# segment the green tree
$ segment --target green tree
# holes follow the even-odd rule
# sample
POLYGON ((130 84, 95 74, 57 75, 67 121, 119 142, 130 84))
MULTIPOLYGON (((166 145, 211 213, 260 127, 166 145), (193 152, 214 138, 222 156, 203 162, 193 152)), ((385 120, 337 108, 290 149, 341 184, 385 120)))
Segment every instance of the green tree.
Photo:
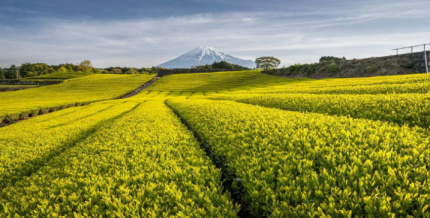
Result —
POLYGON ((320 63, 329 62, 333 62, 333 61, 337 62, 341 62, 346 61, 346 58, 345 57, 341 58, 336 57, 332 56, 324 56, 322 57, 321 57, 319 61, 320 63))
POLYGON ((87 73, 91 73, 92 72, 92 68, 93 68, 92 64, 90 60, 85 60, 83 61, 79 64, 83 72, 87 73))
POLYGON ((11 65, 11 67, 7 70, 5 71, 5 75, 6 79, 20 79, 20 74, 19 70, 15 65, 11 65))
POLYGON ((72 67, 73 66, 67 65, 66 65, 66 68, 68 72, 74 72, 74 71, 72 67))
POLYGON ((334 62, 330 64, 329 67, 329 71, 334 72, 336 72, 338 68, 336 62, 335 64, 334 62))
POLYGON ((30 71, 27 71, 26 76, 26 77, 30 77, 34 76, 34 73, 30 71))
POLYGON ((58 70, 58 72, 63 73, 67 73, 68 71, 66 67, 65 66, 61 66, 58 70))
POLYGON ((0 79, 5 79, 5 74, 3 69, 1 67, 0 69, 0 79))
POLYGON ((266 56, 255 59, 255 62, 258 68, 266 70, 276 68, 278 67, 281 61, 278 59, 274 57, 266 56))
POLYGON ((121 69, 117 68, 115 68, 111 70, 110 73, 115 74, 122 74, 123 73, 121 69))

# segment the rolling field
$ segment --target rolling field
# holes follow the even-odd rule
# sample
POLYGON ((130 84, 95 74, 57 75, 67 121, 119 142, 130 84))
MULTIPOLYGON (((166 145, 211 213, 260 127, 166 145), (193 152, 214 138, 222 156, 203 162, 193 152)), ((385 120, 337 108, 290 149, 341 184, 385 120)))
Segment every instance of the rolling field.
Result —
POLYGON ((36 81, 53 80, 62 80, 75 78, 84 76, 91 75, 91 74, 84 73, 82 72, 75 72, 71 73, 56 73, 41 75, 32 77, 28 77, 22 80, 25 81, 36 81))
POLYGON ((290 79, 265 75, 257 71, 181 74, 166 76, 132 97, 113 100, 139 87, 154 77, 143 75, 92 75, 68 80, 57 85, 0 94, 0 115, 9 120, 19 119, 51 110, 55 112, 25 120, 0 128, 0 217, 430 217, 430 76, 425 74, 347 79, 290 79))
POLYGON ((112 99, 120 97, 134 90, 143 84, 151 80, 155 76, 143 75, 111 75, 97 74, 68 80, 64 81, 60 84, 47 86, 35 89, 12 92, 6 92, 0 93, 0 122, 4 120, 9 122, 35 115, 42 114, 64 108, 78 105, 87 104, 91 102, 112 99))
POLYGON ((269 85, 280 84, 284 84, 292 81, 291 79, 275 77, 261 74, 259 70, 254 70, 250 71, 227 72, 211 73, 178 74, 162 77, 157 83, 147 89, 153 91, 168 91, 191 92, 196 92, 211 91, 215 92, 220 91, 229 91, 261 87, 265 87, 269 85))

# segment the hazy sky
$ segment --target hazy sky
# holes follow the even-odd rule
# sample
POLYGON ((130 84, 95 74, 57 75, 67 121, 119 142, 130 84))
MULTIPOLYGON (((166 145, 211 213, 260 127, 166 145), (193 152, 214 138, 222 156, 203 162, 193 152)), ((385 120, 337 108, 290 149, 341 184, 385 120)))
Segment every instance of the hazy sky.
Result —
POLYGON ((320 56, 344 56, 348 59, 388 55, 393 54, 393 48, 426 43, 430 43, 430 0, 265 0, 97 0, 0 0, 0 68, 14 64, 42 62, 50 64, 73 63, 87 59, 91 60, 96 67, 122 66, 149 67, 165 62, 201 45, 214 47, 221 51, 240 58, 253 60, 257 57, 268 55, 278 57, 285 66, 297 63, 306 63, 317 62, 320 56))

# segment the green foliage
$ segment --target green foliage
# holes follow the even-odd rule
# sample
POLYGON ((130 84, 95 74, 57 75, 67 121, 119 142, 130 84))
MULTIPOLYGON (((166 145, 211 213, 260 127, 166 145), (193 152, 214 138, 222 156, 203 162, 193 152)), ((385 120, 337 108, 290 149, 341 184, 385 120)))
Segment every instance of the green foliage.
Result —
POLYGON ((258 70, 251 70, 249 71, 223 72, 211 73, 200 73, 196 74, 192 73, 188 74, 178 74, 165 76, 158 80, 155 84, 148 88, 148 90, 159 91, 217 91, 244 88, 251 88, 253 87, 279 83, 286 83, 291 81, 291 79, 275 77, 263 74, 258 70))
POLYGON ((14 65, 13 65, 9 68, 3 69, 5 79, 20 79, 22 75, 21 74, 19 68, 18 68, 14 65))
POLYGON ((148 74, 152 73, 154 74, 157 72, 151 72, 153 71, 149 68, 150 69, 145 68, 137 69, 139 68, 121 67, 108 67, 110 68, 106 68, 100 71, 100 73, 107 74, 148 74))
POLYGON ((4 68, 5 74, 5 79, 16 79, 30 77, 39 76, 56 73, 72 73, 74 72, 97 73, 98 69, 92 67, 91 62, 87 60, 78 65, 71 64, 49 65, 42 63, 35 63, 33 64, 29 63, 25 63, 18 67, 13 65, 9 68, 4 68), (16 75, 17 70, 19 76, 16 75))
POLYGON ((266 70, 273 69, 278 67, 281 61, 278 59, 274 57, 266 56, 258 58, 255 61, 257 68, 263 69, 266 70))
POLYGON ((346 61, 346 58, 345 57, 341 58, 336 57, 332 56, 324 56, 320 58, 319 63, 330 62, 341 62, 346 61))
POLYGON ((193 67, 193 69, 203 70, 201 71, 203 72, 206 70, 221 70, 223 71, 228 70, 232 71, 243 70, 249 70, 249 68, 243 67, 239 65, 228 63, 230 62, 223 61, 219 61, 221 62, 215 62, 212 64, 211 64, 200 66, 193 67))
POLYGON ((74 71, 72 67, 73 66, 67 65, 65 66, 67 70, 67 72, 73 72, 74 71))
POLYGON ((41 63, 37 63, 33 64, 29 63, 25 63, 21 65, 20 69, 20 73, 22 77, 28 77, 32 76, 48 74, 49 73, 53 70, 55 71, 52 66, 48 66, 47 64, 41 63))
POLYGON ((209 147, 213 154, 219 157, 237 177, 233 185, 238 191, 242 190, 243 207, 257 217, 385 217, 393 216, 404 217, 410 216, 421 217, 430 216, 428 209, 430 202, 430 187, 426 184, 430 182, 430 164, 426 159, 430 154, 429 144, 430 138, 416 130, 380 122, 342 117, 335 117, 316 114, 285 111, 226 101, 192 100, 170 100, 166 102, 180 115, 209 147))
POLYGON ((81 69, 84 73, 93 73, 93 68, 92 64, 90 60, 85 60, 83 61, 79 64, 79 65, 81 69))
MULTIPOLYGON (((110 119, 132 109, 136 105, 135 103, 119 104, 115 104, 115 102, 106 102, 102 103, 98 103, 83 107, 75 107, 63 110, 59 112, 33 118, 29 120, 5 127, 0 129, 0 149, 2 152, 2 160, 0 163, 0 188, 10 185, 35 171, 44 163, 63 150, 73 145, 73 142, 86 137, 92 129, 94 130, 100 122, 110 119), (17 151, 16 147, 19 147, 19 155, 15 155, 17 151), (37 142, 37 146, 33 145, 37 142)), ((44 112, 51 110, 58 110, 60 107, 44 108, 44 112)))
POLYGON ((355 78, 334 79, 312 80, 307 80, 304 82, 291 83, 286 86, 277 86, 275 87, 271 86, 252 91, 254 93, 268 94, 270 93, 274 94, 285 93, 300 93, 323 94, 384 94, 407 93, 426 93, 430 92, 430 75, 426 74, 412 74, 408 75, 386 76, 355 78))
POLYGON ((111 71, 107 71, 110 73, 115 74, 122 74, 123 73, 121 69, 118 68, 114 68, 116 69, 112 69, 111 71))
POLYGON ((411 69, 415 66, 411 63, 406 63, 408 64, 401 65, 401 67, 409 69, 411 69))
MULTIPOLYGON (((61 84, 14 92, 0 93, 0 120, 11 121, 54 111, 58 111, 0 128, 0 217, 236 217, 240 207, 248 217, 430 217, 430 167, 429 128, 430 75, 424 74, 362 78, 313 80, 304 78, 290 79, 266 75, 257 70, 249 71, 169 75, 161 78, 156 83, 132 97, 118 100, 101 101, 121 96, 150 80, 154 76, 132 75, 92 75, 63 81, 61 84), (74 106, 91 103, 83 108, 74 106)), ((304 75, 325 67, 327 72, 329 63, 296 65, 278 70, 289 74, 292 70, 304 75)), ((146 69, 120 68, 121 72, 157 72, 159 68, 146 69)), ((52 69, 67 68, 74 65, 61 65, 52 69)), ((55 73, 65 75, 72 73, 55 73)))
MULTIPOLYGON (((191 133, 162 101, 151 101, 142 104, 132 111, 101 128, 95 133, 46 164, 47 165, 26 179, 3 190, 1 197, 0 213, 7 216, 38 216, 47 217, 51 216, 74 217, 236 217, 239 208, 233 204, 227 193, 222 192, 220 171, 213 166, 191 133)), ((123 103, 116 101, 116 109, 127 106, 128 111, 130 103, 123 103)), ((57 120, 47 120, 47 125, 57 120)))
POLYGON ((68 71, 66 67, 65 66, 61 66, 58 70, 59 73, 67 73, 68 71))
POLYGON ((95 101, 106 100, 120 97, 134 90, 152 79, 154 76, 142 75, 107 75, 98 74, 71 79, 57 85, 52 85, 34 89, 30 89, 13 92, 0 93, 0 116, 6 116, 7 120, 12 121, 27 117, 29 113, 37 114, 41 111, 47 108, 63 107, 69 105, 74 105, 78 103, 86 103, 95 101))
POLYGON ((27 75, 28 76, 24 79, 21 80, 24 81, 36 81, 55 80, 62 80, 75 78, 89 75, 91 74, 80 72, 74 72, 68 73, 70 72, 64 72, 48 74, 36 76, 30 76, 32 72, 28 72, 27 75))
POLYGON ((430 94, 403 94, 399 95, 395 94, 387 95, 337 95, 293 93, 291 94, 241 94, 210 97, 211 99, 222 100, 229 100, 268 107, 277 108, 292 111, 312 112, 333 115, 339 115, 376 120, 387 121, 401 125, 408 124, 412 126, 418 126, 426 128, 430 127, 430 116, 425 114, 430 106, 430 94))
POLYGON ((329 66, 329 71, 333 73, 337 71, 338 69, 338 68, 337 64, 333 62, 334 63, 330 63, 329 66))
POLYGON ((372 73, 377 73, 379 69, 378 66, 374 65, 373 65, 369 67, 368 68, 367 70, 372 73))
POLYGON ((0 79, 6 79, 4 70, 1 68, 0 69, 0 79))

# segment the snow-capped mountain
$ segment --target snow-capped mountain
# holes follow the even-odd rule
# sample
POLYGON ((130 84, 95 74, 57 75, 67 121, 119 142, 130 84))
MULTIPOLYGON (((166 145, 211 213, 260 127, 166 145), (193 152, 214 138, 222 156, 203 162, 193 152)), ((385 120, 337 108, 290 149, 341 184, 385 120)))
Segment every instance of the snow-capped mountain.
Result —
POLYGON ((256 66, 254 62, 250 60, 243 60, 224 53, 212 47, 201 46, 197 48, 178 57, 174 59, 159 65, 159 67, 170 68, 189 68, 195 66, 199 66, 209 64, 216 62, 224 61, 253 69, 256 66))

